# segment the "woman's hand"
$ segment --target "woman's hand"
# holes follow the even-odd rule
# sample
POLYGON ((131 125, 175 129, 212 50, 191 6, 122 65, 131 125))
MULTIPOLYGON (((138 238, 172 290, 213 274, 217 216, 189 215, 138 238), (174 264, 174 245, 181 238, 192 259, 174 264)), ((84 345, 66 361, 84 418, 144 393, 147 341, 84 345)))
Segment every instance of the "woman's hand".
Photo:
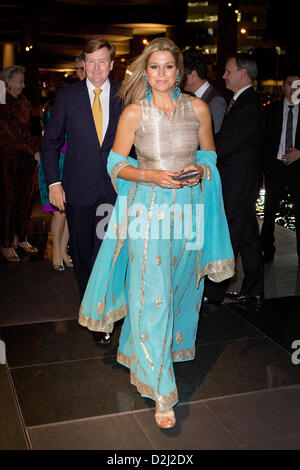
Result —
POLYGON ((180 173, 182 174, 188 171, 195 170, 195 171, 199 171, 199 175, 198 175, 195 177, 183 182, 183 185, 186 186, 196 186, 199 182, 201 178, 203 175, 203 170, 204 172, 203 166, 190 165, 186 167, 185 167, 183 171, 180 173))
POLYGON ((145 181, 148 181, 153 183, 163 188, 176 189, 182 188, 183 187, 183 183, 175 180, 171 177, 175 177, 178 176, 178 172, 172 172, 165 170, 144 170, 145 176, 145 181))

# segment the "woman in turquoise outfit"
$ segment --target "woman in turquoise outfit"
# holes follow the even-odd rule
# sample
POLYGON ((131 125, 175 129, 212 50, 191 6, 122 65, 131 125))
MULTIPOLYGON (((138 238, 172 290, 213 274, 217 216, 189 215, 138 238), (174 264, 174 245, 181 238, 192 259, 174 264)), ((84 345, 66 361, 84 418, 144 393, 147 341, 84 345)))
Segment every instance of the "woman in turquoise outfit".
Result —
MULTIPOLYGON (((176 423, 173 407, 178 400, 173 362, 193 360, 195 356, 195 343, 205 275, 218 282, 234 275, 234 261, 223 204, 219 175, 215 166, 216 158, 209 108, 202 100, 180 93, 178 85, 183 73, 181 52, 171 40, 159 38, 152 41, 132 64, 120 92, 126 106, 120 119, 113 147, 108 160, 108 170, 119 195, 96 261, 80 308, 79 323, 95 331, 111 332, 115 321, 124 318, 117 356, 118 362, 129 368, 131 382, 143 396, 153 399, 156 405, 155 419, 158 426, 165 429, 174 427, 176 423), (184 182, 173 178, 193 169, 198 173, 184 182), (136 149, 137 161, 128 156, 133 143, 136 149)), ((97 226, 98 234, 102 236, 102 227, 97 226)))
MULTIPOLYGON (((51 211, 52 216, 50 228, 52 239, 52 257, 54 270, 59 271, 64 271, 64 264, 68 267, 73 267, 72 261, 67 252, 67 250, 69 239, 69 232, 65 213, 61 212, 50 203, 49 198, 48 186, 47 185, 42 165, 42 161, 40 161, 39 168, 39 187, 42 207, 42 211, 46 213, 51 211)), ((66 152, 67 142, 65 142, 64 146, 60 149, 59 166, 60 177, 62 177, 63 167, 66 152)), ((47 123, 50 117, 51 109, 46 109, 44 113, 44 128, 47 128, 47 123)))

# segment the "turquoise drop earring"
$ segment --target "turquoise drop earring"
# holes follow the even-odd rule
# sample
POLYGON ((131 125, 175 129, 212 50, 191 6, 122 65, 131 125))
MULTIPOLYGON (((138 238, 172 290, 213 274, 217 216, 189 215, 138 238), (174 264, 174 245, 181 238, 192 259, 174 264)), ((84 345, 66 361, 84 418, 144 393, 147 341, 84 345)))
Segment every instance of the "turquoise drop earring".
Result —
POLYGON ((150 102, 152 92, 151 91, 149 88, 148 79, 146 75, 145 80, 146 84, 145 91, 145 95, 148 102, 150 102))
POLYGON ((175 86, 173 90, 172 88, 171 94, 174 100, 177 101, 178 98, 181 92, 181 91, 179 87, 179 79, 177 74, 176 79, 175 86))

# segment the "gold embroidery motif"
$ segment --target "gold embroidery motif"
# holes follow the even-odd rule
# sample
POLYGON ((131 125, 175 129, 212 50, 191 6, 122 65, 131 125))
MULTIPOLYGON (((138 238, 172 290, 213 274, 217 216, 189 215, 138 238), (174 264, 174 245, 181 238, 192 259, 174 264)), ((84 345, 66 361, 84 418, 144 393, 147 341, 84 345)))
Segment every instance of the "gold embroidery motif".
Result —
POLYGON ((103 312, 104 310, 104 304, 103 302, 99 302, 97 308, 97 312, 100 316, 103 312))
POLYGON ((142 209, 140 208, 139 208, 136 213, 136 217, 139 217, 142 213, 142 209))
POLYGON ((130 257, 131 263, 133 261, 134 257, 134 253, 132 252, 130 253, 130 257))
POLYGON ((159 266, 161 263, 161 257, 158 255, 156 258, 156 264, 159 266))
POLYGON ((157 217, 158 215, 158 220, 163 220, 164 216, 164 212, 162 210, 158 213, 157 217))
POLYGON ((173 262, 173 266, 175 266, 177 259, 176 255, 175 257, 174 255, 173 262))
POLYGON ((136 358, 136 354, 135 351, 132 355, 132 363, 134 363, 136 358))
POLYGON ((179 345, 181 343, 183 339, 183 335, 182 332, 178 332, 176 335, 176 340, 179 345))
POLYGON ((156 301, 156 304, 158 308, 160 308, 162 304, 162 300, 160 296, 156 301))
POLYGON ((179 215, 179 220, 182 221, 183 221, 184 216, 183 212, 180 212, 179 215))
POLYGON ((171 379, 173 379, 173 376, 172 369, 173 368, 169 367, 169 374, 171 379))
POLYGON ((175 315, 176 318, 181 312, 181 308, 179 307, 175 315))
POLYGON ((195 310, 198 314, 199 310, 199 305, 197 302, 195 306, 195 310))
POLYGON ((143 333, 143 335, 142 336, 145 341, 148 341, 148 337, 147 333, 143 333))

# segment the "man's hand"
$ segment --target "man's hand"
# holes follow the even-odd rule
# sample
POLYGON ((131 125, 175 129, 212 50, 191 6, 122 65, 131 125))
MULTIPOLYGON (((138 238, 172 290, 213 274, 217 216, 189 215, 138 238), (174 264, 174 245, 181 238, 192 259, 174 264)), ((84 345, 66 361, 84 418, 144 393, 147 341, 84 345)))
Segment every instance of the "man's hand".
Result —
POLYGON ((59 183, 60 184, 55 184, 49 187, 49 199, 51 204, 56 207, 61 211, 65 211, 65 208, 64 203, 66 202, 65 193, 63 189, 61 184, 59 183))
POLYGON ((290 152, 282 156, 282 158, 283 162, 287 165, 289 165, 299 159, 300 159, 300 150, 298 150, 295 148, 290 148, 288 149, 290 152))

